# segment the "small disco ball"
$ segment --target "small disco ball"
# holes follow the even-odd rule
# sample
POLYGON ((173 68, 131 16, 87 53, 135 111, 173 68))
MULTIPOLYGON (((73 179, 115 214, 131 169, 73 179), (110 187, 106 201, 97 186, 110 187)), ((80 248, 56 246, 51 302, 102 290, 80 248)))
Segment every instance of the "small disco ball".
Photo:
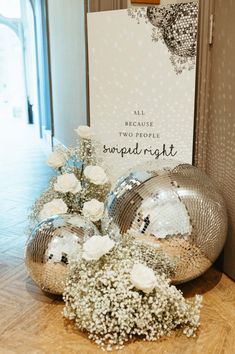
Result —
POLYGON ((51 217, 39 223, 33 231, 26 245, 25 260, 26 266, 31 277, 41 289, 49 293, 61 295, 63 292, 66 278, 68 274, 68 263, 72 260, 78 258, 82 244, 91 236, 100 234, 99 232, 94 224, 86 220, 79 215, 65 214, 51 217))
POLYGON ((222 250, 226 238, 227 228, 227 217, 225 203, 217 188, 208 176, 197 168, 189 164, 163 160, 156 162, 150 162, 132 170, 126 177, 119 178, 108 199, 105 221, 111 224, 103 226, 121 234, 124 238, 127 233, 134 235, 138 239, 159 244, 162 250, 175 259, 176 270, 172 283, 182 283, 198 277, 208 269, 216 259, 222 250))

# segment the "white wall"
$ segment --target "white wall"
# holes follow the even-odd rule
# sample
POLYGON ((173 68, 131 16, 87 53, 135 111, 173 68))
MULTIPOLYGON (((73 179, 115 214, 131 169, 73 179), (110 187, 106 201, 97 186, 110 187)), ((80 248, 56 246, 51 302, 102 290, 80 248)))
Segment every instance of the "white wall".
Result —
POLYGON ((86 124, 86 69, 84 19, 84 1, 78 0, 50 0, 48 4, 49 32, 51 63, 52 89, 52 94, 54 118, 54 138, 67 146, 73 143, 75 139, 74 128, 81 124, 86 124))

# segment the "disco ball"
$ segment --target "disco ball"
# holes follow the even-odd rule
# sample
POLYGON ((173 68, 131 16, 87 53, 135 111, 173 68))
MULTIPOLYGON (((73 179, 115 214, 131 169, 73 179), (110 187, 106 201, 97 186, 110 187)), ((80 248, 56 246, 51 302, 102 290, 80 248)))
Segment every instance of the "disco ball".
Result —
POLYGON ((73 259, 77 259, 82 245, 87 239, 95 234, 99 234, 97 227, 79 215, 65 214, 63 215, 57 215, 47 219, 38 224, 32 233, 26 245, 25 258, 26 266, 31 277, 41 289, 47 292, 55 294, 62 294, 64 289, 66 278, 68 274, 68 263, 73 259))
POLYGON ((118 180, 108 199, 104 228, 108 227, 123 235, 130 233, 138 239, 159 244, 163 250, 175 260, 176 270, 172 282, 179 283, 194 279, 206 271, 212 264, 221 252, 225 241, 227 229, 227 217, 225 203, 216 186, 206 174, 192 165, 169 161, 161 161, 157 163, 150 162, 131 171, 128 175, 118 180), (109 224, 107 227, 107 219, 109 224))

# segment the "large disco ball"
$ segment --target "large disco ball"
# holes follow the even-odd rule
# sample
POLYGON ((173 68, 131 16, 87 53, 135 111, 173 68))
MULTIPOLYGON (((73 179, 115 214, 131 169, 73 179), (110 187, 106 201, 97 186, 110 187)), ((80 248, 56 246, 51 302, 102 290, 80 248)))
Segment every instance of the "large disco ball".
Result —
POLYGON ((95 225, 78 215, 65 214, 51 217, 41 222, 33 231, 26 245, 25 262, 30 276, 44 291, 55 294, 62 294, 64 289, 66 278, 68 274, 68 262, 78 257, 82 244, 90 237, 99 233, 95 225))
POLYGON ((164 251, 173 257, 176 263, 176 273, 171 282, 179 283, 194 279, 206 271, 212 264, 221 252, 225 241, 227 229, 227 217, 225 203, 218 189, 207 175, 197 168, 189 164, 183 164, 171 161, 159 161, 159 163, 149 163, 132 170, 128 175, 119 179, 111 193, 108 200, 105 220, 109 222, 110 229, 118 231, 122 235, 129 233, 135 235, 136 238, 159 244, 164 251))

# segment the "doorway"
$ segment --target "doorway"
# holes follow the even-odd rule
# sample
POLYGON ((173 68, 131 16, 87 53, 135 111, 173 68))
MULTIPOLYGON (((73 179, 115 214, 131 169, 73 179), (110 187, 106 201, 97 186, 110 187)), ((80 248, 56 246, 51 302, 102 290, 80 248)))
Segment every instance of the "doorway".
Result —
POLYGON ((48 130, 50 136, 50 124, 51 120, 50 107, 50 94, 49 85, 47 48, 46 37, 46 24, 44 7, 46 1, 22 0, 0 0, 0 121, 6 123, 20 122, 25 126, 30 125, 36 137, 44 138, 44 131, 48 130))
POLYGON ((0 24, 0 119, 9 120, 13 118, 22 120, 27 117, 27 109, 26 103, 27 97, 25 88, 23 56, 22 57, 21 43, 19 38, 13 30, 4 24, 0 24))

